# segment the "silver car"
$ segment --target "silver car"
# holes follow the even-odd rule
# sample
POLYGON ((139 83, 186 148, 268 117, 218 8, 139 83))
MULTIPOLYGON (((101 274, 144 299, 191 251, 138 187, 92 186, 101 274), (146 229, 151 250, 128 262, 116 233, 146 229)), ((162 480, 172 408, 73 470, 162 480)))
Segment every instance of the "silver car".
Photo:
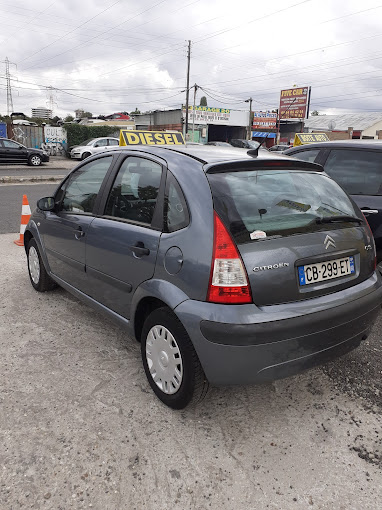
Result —
POLYGON ((40 199, 24 234, 30 280, 36 291, 48 291, 59 285, 120 324, 140 342, 144 369, 153 391, 168 406, 179 409, 204 397, 209 385, 250 384, 285 377, 349 351, 366 338, 381 308, 382 298, 381 276, 377 272, 373 237, 361 212, 348 195, 316 164, 252 150, 203 146, 181 147, 141 146, 110 151, 91 157, 77 166, 58 188, 53 196, 40 199))
POLYGON ((81 160, 85 159, 90 156, 97 153, 119 145, 119 139, 112 137, 105 137, 101 138, 94 138, 86 140, 79 145, 72 148, 70 152, 70 157, 73 159, 77 159, 81 160))

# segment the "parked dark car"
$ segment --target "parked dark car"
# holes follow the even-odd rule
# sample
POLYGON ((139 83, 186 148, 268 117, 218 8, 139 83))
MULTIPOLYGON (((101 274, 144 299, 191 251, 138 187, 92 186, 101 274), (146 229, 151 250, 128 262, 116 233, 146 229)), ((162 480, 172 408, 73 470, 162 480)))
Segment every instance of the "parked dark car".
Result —
POLYGON ((259 143, 255 141, 251 140, 241 139, 231 139, 229 143, 234 147, 237 147, 251 149, 256 149, 259 147, 259 143))
POLYGON ((269 148, 268 150, 272 152, 282 152, 292 147, 292 145, 288 144, 277 144, 279 145, 274 145, 269 148))
POLYGON ((382 262, 382 141, 372 141, 342 140, 344 141, 321 142, 292 148, 283 153, 306 161, 320 163, 324 168, 326 173, 338 182, 351 196, 365 215, 373 233, 376 245, 378 262, 382 262))
POLYGON ((49 155, 44 151, 40 149, 28 148, 16 141, 4 138, 0 138, 0 163, 6 164, 13 163, 21 163, 35 166, 39 166, 43 162, 49 162, 49 155))
POLYGON ((138 146, 100 153, 80 163, 61 184, 53 196, 40 199, 24 234, 30 280, 36 291, 48 291, 58 284, 89 305, 115 319, 140 341, 144 368, 150 385, 162 402, 173 408, 183 408, 192 400, 197 403, 205 394, 209 385, 248 384, 285 377, 351 350, 367 337, 382 304, 382 279, 375 269, 375 253, 371 232, 360 211, 338 184, 325 174, 320 166, 287 157, 221 147, 199 146, 138 146))
POLYGON ((232 145, 227 142, 221 141, 210 141, 206 143, 206 145, 219 146, 229 147, 232 145))

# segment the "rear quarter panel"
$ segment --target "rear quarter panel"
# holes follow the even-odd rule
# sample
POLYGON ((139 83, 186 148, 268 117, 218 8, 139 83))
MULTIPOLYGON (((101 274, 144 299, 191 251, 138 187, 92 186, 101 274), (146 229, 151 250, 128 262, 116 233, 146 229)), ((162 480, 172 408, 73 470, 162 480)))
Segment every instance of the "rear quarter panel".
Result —
POLYGON ((166 233, 162 234, 159 247, 154 278, 165 280, 181 290, 191 299, 204 301, 206 298, 210 275, 213 241, 213 206, 211 192, 209 185, 201 164, 193 159, 184 157, 169 165, 169 169, 174 175, 178 181, 186 198, 190 215, 190 222, 187 227, 172 233, 166 233), (175 247, 179 248, 180 270, 175 274, 170 274, 168 267, 170 254, 169 250, 175 247))

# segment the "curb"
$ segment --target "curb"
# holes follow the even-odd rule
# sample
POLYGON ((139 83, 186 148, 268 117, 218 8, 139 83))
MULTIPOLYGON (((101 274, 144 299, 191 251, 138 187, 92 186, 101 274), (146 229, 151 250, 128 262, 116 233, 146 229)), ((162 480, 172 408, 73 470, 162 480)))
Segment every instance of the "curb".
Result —
POLYGON ((63 175, 54 175, 56 176, 48 175, 44 175, 40 176, 19 176, 21 177, 13 176, 6 176, 0 177, 0 184, 23 183, 34 182, 32 183, 48 181, 49 182, 60 182, 67 176, 63 175))

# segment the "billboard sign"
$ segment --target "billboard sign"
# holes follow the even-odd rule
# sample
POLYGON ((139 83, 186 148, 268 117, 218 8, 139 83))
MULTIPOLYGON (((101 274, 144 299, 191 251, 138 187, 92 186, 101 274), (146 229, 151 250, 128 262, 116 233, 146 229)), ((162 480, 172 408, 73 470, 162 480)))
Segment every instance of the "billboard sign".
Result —
POLYGON ((262 111, 253 111, 253 123, 252 128, 256 130, 267 129, 275 129, 277 120, 277 113, 266 112, 262 111))
MULTIPOLYGON (((190 123, 194 122, 196 124, 228 124, 230 120, 231 111, 230 109, 209 107, 203 106, 195 106, 195 113, 191 104, 189 107, 188 118, 190 123)), ((183 106, 183 113, 185 116, 185 109, 183 106)))
POLYGON ((279 111, 280 119, 305 119, 306 117, 308 108, 310 87, 302 87, 298 88, 295 88, 283 90, 281 91, 280 100, 280 106, 279 111))

